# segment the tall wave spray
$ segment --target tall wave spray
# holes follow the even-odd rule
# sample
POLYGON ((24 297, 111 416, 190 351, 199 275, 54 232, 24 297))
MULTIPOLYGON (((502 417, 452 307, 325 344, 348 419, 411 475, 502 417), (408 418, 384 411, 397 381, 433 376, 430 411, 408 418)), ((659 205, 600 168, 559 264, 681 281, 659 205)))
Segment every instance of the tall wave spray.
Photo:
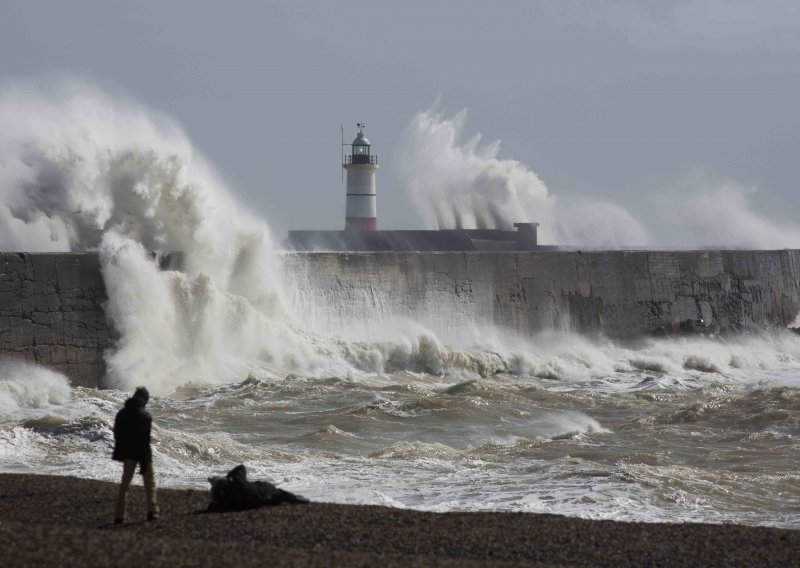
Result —
POLYGON ((61 88, 58 96, 44 96, 30 90, 7 90, 0 94, 0 156, 0 247, 12 250, 47 251, 78 251, 99 250, 109 298, 107 313, 121 335, 117 348, 106 355, 111 382, 123 388, 143 382, 163 392, 186 380, 223 381, 241 377, 243 364, 260 360, 266 367, 315 363, 314 353, 285 315, 281 293, 280 262, 273 252, 268 226, 242 209, 203 158, 195 152, 185 135, 175 124, 130 102, 114 100, 94 89, 74 84, 61 88), (160 272, 152 255, 182 250, 185 260, 185 272, 160 272))
POLYGON ((676 243, 680 246, 716 246, 720 247, 777 249, 800 247, 800 224, 780 219, 766 208, 763 198, 757 187, 743 185, 730 180, 711 179, 706 175, 694 173, 667 188, 658 199, 660 208, 672 222, 670 234, 674 237, 667 243, 676 243))
POLYGON ((417 114, 407 129, 398 152, 401 184, 408 189, 430 228, 446 229, 461 228, 511 229, 514 222, 540 222, 541 241, 547 243, 612 247, 649 244, 648 232, 623 208, 615 204, 594 199, 585 199, 567 206, 559 204, 536 174, 519 161, 499 158, 500 141, 481 145, 481 135, 477 134, 462 142, 467 113, 464 109, 451 118, 445 117, 436 104, 431 109, 417 114))
POLYGON ((403 180, 422 211, 427 213, 429 225, 442 229, 451 228, 511 229, 513 222, 527 220, 518 217, 536 214, 550 216, 554 203, 545 186, 535 174, 517 161, 498 159, 499 141, 480 147, 481 135, 477 134, 463 144, 459 144, 466 118, 466 111, 462 110, 453 119, 445 119, 435 108, 416 115, 406 132, 400 151, 400 161, 403 180))
POLYGON ((481 145, 481 134, 464 139, 467 112, 463 110, 448 119, 440 109, 437 101, 431 109, 417 114, 406 130, 398 152, 399 177, 402 186, 408 190, 430 228, 511 228, 514 222, 539 222, 540 241, 544 243, 610 249, 641 246, 686 247, 779 248, 800 246, 800 227, 759 210, 762 200, 757 189, 716 177, 690 172, 647 190, 646 210, 632 212, 628 207, 593 195, 561 195, 556 198, 536 174, 519 161, 499 158, 500 141, 481 145))

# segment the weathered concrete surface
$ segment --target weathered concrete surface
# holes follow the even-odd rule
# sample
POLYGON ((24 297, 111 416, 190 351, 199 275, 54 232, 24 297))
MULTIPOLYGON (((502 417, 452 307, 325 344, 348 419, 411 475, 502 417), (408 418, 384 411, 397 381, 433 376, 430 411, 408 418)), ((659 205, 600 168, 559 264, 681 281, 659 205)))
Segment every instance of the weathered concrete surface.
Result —
POLYGON ((48 366, 67 375, 73 385, 97 387, 104 373, 103 353, 114 335, 107 323, 103 309, 106 295, 97 254, 50 254, 0 253, 0 355, 9 355, 48 366))
POLYGON ((792 322, 800 309, 800 250, 778 251, 645 251, 473 253, 299 253, 286 257, 287 274, 297 287, 308 287, 310 300, 351 314, 377 312, 389 306, 394 313, 452 322, 453 327, 467 321, 488 322, 526 334, 552 328, 587 333, 603 333, 612 337, 632 337, 701 317, 721 327, 786 326, 792 322))

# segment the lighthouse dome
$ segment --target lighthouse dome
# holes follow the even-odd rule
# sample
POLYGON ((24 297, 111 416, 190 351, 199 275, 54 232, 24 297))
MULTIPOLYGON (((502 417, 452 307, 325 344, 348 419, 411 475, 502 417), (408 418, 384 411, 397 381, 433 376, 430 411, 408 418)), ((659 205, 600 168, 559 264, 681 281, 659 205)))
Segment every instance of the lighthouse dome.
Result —
POLYGON ((363 132, 359 132, 357 135, 356 139, 353 141, 352 145, 357 146, 355 145, 362 146, 369 146, 370 144, 369 140, 364 136, 363 132))

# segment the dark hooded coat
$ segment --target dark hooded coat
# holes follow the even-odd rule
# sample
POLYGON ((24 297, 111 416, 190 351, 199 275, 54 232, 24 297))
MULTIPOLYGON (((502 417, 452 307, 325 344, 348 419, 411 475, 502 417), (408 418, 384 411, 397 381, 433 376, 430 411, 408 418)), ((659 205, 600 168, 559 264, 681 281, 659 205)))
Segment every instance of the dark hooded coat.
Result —
POLYGON ((142 471, 147 470, 147 464, 152 463, 151 435, 152 417, 145 409, 146 402, 140 398, 134 397, 126 400, 123 408, 116 415, 114 427, 114 435, 115 443, 112 458, 117 461, 123 461, 127 459, 133 459, 141 465, 142 471))
POLYGON ((217 477, 209 478, 212 499, 207 510, 212 512, 239 511, 266 506, 278 505, 283 503, 298 504, 304 504, 309 502, 303 497, 281 489, 266 481, 248 481, 245 465, 239 465, 228 473, 225 477, 217 477))

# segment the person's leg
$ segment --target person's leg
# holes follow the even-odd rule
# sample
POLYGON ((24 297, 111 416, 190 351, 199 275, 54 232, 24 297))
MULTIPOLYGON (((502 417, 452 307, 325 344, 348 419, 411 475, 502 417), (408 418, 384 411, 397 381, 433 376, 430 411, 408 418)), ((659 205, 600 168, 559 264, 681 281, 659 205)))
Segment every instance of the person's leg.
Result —
POLYGON ((147 464, 147 468, 143 474, 143 479, 146 493, 148 514, 148 521, 157 518, 160 512, 157 501, 156 488, 154 477, 153 462, 147 464))
POLYGON ((123 473, 117 500, 115 515, 115 523, 123 523, 125 518, 126 500, 127 492, 134 474, 137 462, 127 458, 123 463, 123 473))

